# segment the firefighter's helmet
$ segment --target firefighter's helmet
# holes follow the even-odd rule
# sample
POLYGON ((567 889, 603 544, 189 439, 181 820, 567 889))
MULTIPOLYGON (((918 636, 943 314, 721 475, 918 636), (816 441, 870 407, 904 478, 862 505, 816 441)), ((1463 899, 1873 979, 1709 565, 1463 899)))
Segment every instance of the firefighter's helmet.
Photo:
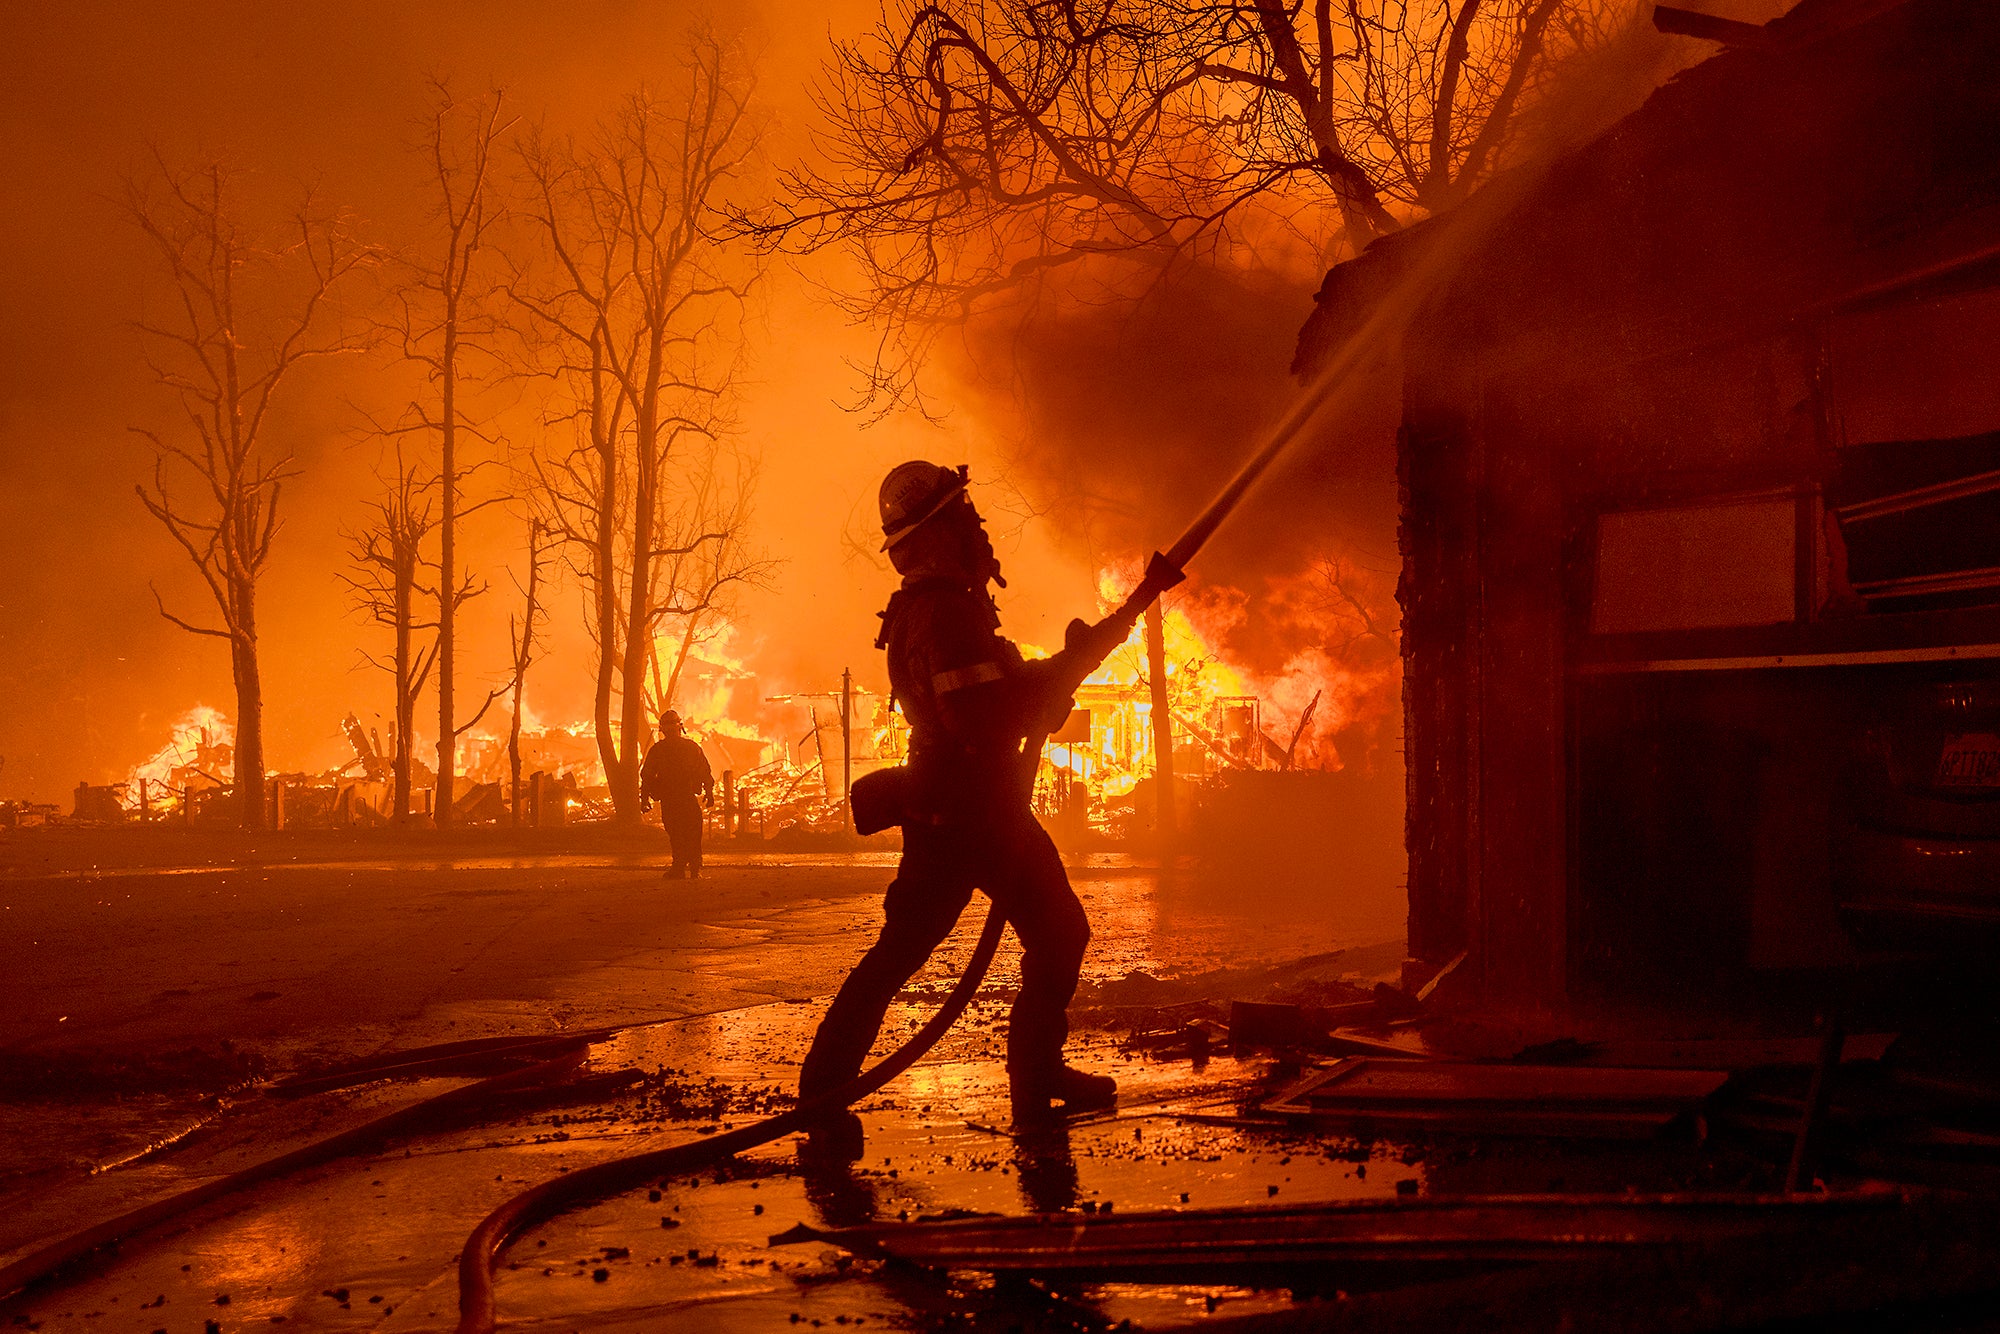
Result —
POLYGON ((677 711, 670 709, 660 715, 658 727, 662 735, 668 735, 682 731, 682 721, 677 711))
POLYGON ((881 550, 888 551, 906 538, 925 522, 937 515, 966 490, 969 480, 969 468, 966 464, 953 468, 924 461, 912 461, 898 465, 887 474, 880 489, 879 500, 884 539, 881 550))

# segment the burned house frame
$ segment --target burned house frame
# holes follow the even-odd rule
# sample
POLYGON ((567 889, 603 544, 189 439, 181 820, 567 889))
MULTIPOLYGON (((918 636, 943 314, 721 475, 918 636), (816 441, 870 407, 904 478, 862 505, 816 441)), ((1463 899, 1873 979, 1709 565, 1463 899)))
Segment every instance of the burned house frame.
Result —
POLYGON ((1445 214, 1385 240, 1329 275, 1301 341, 1298 370, 1308 374, 1399 279, 1448 246, 1459 253, 1404 335, 1400 457, 1411 954, 1436 965, 1465 952, 1464 978, 1488 1003, 1531 1011, 1627 997, 1659 1002, 1847 964, 1905 928, 1961 937, 1999 916, 2000 754, 2000 84, 2000 8, 1974 0, 1809 0, 1679 76, 1621 122, 1544 169, 1495 184, 1517 195, 1494 221, 1445 214))

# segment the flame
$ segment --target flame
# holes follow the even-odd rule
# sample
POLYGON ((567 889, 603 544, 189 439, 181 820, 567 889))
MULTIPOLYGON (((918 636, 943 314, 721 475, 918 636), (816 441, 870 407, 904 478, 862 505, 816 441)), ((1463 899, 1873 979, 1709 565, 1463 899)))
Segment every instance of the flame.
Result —
MULTIPOLYGON (((1340 747, 1357 748, 1363 764, 1393 743, 1400 684, 1392 571, 1371 571, 1329 558, 1251 594, 1227 587, 1183 588, 1171 595, 1164 618, 1165 694, 1171 712, 1177 777, 1193 782, 1242 769, 1341 769, 1356 761, 1340 747)), ((843 754, 839 686, 765 698, 738 649, 739 628, 719 618, 688 650, 674 679, 673 706, 707 753, 718 780, 732 774, 736 822, 744 832, 774 834, 789 826, 831 831, 844 825, 843 759, 855 777, 905 758, 908 726, 882 692, 854 689, 848 746, 843 754)), ((1037 796, 1039 809, 1113 831, 1147 805, 1134 791, 1155 775, 1155 703, 1143 621, 1077 691, 1077 704, 1088 716, 1087 733, 1047 744, 1037 796)), ((179 809, 188 796, 231 781, 234 728, 220 711, 197 705, 174 723, 171 741, 126 776, 123 804, 162 814, 179 809)), ((609 813, 606 779, 592 722, 551 720, 522 699, 522 776, 539 771, 575 782, 586 819, 609 813)), ((507 711, 503 705, 462 743, 459 771, 466 782, 507 782, 507 711)), ((1107 607, 1139 576, 1135 569, 1105 570, 1097 584, 1107 607)), ((669 674, 682 645, 664 635, 654 647, 669 674)), ((1023 643, 1028 656, 1046 656, 1045 650, 1023 643)))
MULTIPOLYGON (((1167 671, 1165 691, 1173 725, 1177 777, 1197 778, 1229 770, 1266 768, 1339 769, 1348 765, 1334 737, 1355 735, 1371 750, 1400 713, 1400 675, 1392 579, 1330 556, 1266 589, 1254 613, 1244 592, 1219 588, 1178 592, 1169 599, 1162 626, 1167 671), (1255 616, 1266 636, 1294 646, 1263 672, 1231 660, 1220 646, 1243 636, 1255 616)), ((1092 822, 1110 824, 1113 807, 1155 773, 1154 704, 1142 622, 1077 693, 1078 707, 1089 712, 1089 739, 1049 744, 1040 801, 1051 811, 1068 805, 1063 785, 1081 783, 1090 797, 1092 822)), ((1137 580, 1138 570, 1108 570, 1098 579, 1100 598, 1108 608, 1137 580)))
MULTIPOLYGON (((671 707, 679 713, 687 733, 703 744, 716 771, 748 769, 762 765, 775 743, 740 714, 747 703, 754 702, 753 673, 730 649, 738 633, 733 625, 719 618, 696 639, 679 671, 671 707)), ((586 718, 564 723, 543 718, 524 695, 521 742, 524 775, 540 768, 557 777, 573 776, 589 801, 602 798, 608 782, 597 745, 594 722, 586 718)), ((461 749, 462 774, 471 782, 505 782, 509 775, 505 713, 467 737, 461 749)), ((670 673, 681 646, 677 637, 663 633, 654 640, 654 653, 663 673, 670 673)))
MULTIPOLYGON (((688 732, 699 740, 719 736, 769 744, 754 725, 735 716, 737 689, 754 681, 754 673, 730 650, 737 636, 737 627, 726 621, 718 621, 716 629, 702 634, 682 665, 671 706, 679 713, 688 732)), ((678 641, 663 636, 655 641, 663 663, 670 661, 679 648, 678 641)))
POLYGON ((225 786, 233 780, 234 727, 229 718, 214 708, 198 703, 172 724, 169 741, 148 759, 132 767, 122 785, 121 800, 128 810, 148 809, 159 814, 179 810, 187 792, 225 786))
MULTIPOLYGON (((1090 739, 1050 743, 1044 752, 1055 777, 1082 783, 1097 803, 1124 798, 1155 772, 1154 705, 1143 620, 1077 692, 1077 706, 1089 713, 1090 739)), ((1243 674, 1224 661, 1181 604, 1167 607, 1162 626, 1167 671, 1166 694, 1177 740, 1183 747, 1191 736, 1207 740, 1221 763, 1257 768, 1262 760, 1240 741, 1234 751, 1222 740, 1229 720, 1255 719, 1260 701, 1243 674)), ((1098 577, 1099 596, 1106 605, 1116 604, 1131 572, 1106 571, 1098 577)), ((1039 646, 1023 645, 1030 657, 1044 655, 1039 646)))

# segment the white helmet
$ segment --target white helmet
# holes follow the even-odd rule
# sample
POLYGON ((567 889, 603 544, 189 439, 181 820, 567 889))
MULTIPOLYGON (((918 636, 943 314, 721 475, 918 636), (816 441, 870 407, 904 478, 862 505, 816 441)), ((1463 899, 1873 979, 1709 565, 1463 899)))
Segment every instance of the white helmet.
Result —
POLYGON ((905 539, 925 522, 937 515, 966 490, 969 480, 969 466, 961 465, 955 469, 924 461, 912 461, 898 465, 887 474, 880 488, 879 504, 885 540, 880 550, 887 551, 905 539))

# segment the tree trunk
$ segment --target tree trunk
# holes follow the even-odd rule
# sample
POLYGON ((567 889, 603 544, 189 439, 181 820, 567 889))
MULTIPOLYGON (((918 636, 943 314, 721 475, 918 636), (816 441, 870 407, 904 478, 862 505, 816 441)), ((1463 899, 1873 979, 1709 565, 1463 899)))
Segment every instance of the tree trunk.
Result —
POLYGON ((395 658, 395 735, 393 741, 392 776, 392 821, 399 826, 406 821, 410 808, 415 692, 411 684, 413 668, 411 660, 414 578, 399 552, 394 572, 395 658))
POLYGON ((434 815, 435 826, 443 830, 451 825, 455 768, 455 609, 457 598, 455 559, 457 476, 455 464, 455 360, 457 348, 457 303, 448 299, 444 327, 444 348, 441 360, 440 544, 439 603, 437 659, 440 725, 434 815))
POLYGON ((233 778, 238 799, 241 827, 252 832, 266 828, 265 775, 261 681, 255 634, 254 583, 242 579, 234 592, 241 618, 238 631, 232 638, 232 664, 237 700, 237 723, 233 778))
POLYGON ((645 714, 645 676, 651 637, 650 572, 656 478, 650 462, 658 430, 649 405, 642 409, 637 433, 638 477, 634 488, 631 533, 631 566, 625 613, 625 636, 621 668, 622 688, 618 771, 610 779, 614 806, 621 823, 636 824, 641 820, 639 782, 640 760, 648 733, 645 714))
POLYGON ((519 829, 521 822, 521 759, 520 754, 521 712, 526 672, 532 662, 535 643, 535 620, 538 608, 541 527, 537 521, 531 519, 529 531, 527 580, 525 589, 521 639, 516 645, 512 686, 512 712, 508 745, 510 780, 510 826, 519 829))
POLYGON ((592 336, 592 400, 590 420, 594 446, 600 458, 599 496, 594 556, 598 653, 593 720, 600 762, 615 798, 619 760, 611 708, 617 650, 616 586, 615 548, 617 524, 615 501, 617 486, 617 451, 606 416, 603 388, 605 371, 601 340, 592 336))
POLYGON ((517 679, 514 695, 514 705, 510 728, 508 748, 510 773, 509 816, 510 827, 518 829, 520 825, 521 779, 520 740, 521 725, 520 714, 520 687, 517 679))
POLYGON ((1167 671, 1162 602, 1156 599, 1147 610, 1145 634, 1150 685, 1155 766, 1156 814, 1156 836, 1163 851, 1171 850, 1177 838, 1177 828, 1171 710, 1167 687, 1167 671))

